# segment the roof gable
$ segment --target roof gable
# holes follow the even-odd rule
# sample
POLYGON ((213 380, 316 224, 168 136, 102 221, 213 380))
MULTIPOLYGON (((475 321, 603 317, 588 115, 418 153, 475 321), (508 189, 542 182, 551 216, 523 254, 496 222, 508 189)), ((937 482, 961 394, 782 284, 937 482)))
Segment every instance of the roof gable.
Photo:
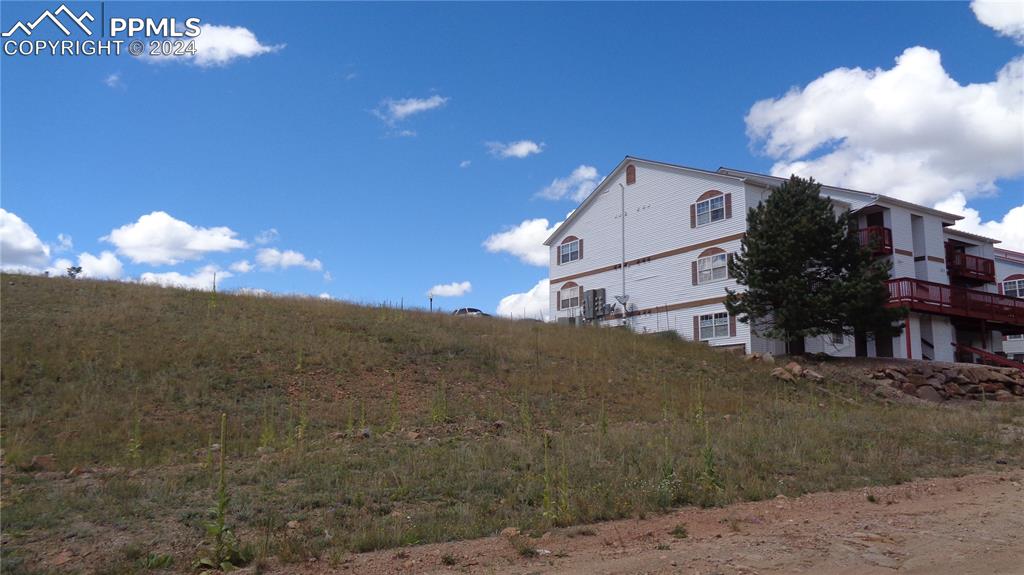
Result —
POLYGON ((567 217, 552 233, 545 241, 543 245, 550 246, 555 239, 569 227, 596 199, 610 185, 618 179, 620 173, 624 172, 627 165, 632 164, 641 165, 670 170, 682 173, 694 173, 734 182, 743 180, 731 175, 673 164, 644 159, 632 156, 626 156, 619 163, 567 217))

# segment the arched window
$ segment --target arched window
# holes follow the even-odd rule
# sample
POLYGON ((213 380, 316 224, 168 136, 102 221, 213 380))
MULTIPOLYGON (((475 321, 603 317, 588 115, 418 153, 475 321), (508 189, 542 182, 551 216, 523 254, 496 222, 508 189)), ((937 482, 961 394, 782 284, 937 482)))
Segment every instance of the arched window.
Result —
POLYGON ((569 309, 579 307, 581 298, 582 288, 574 282, 571 281, 564 284, 557 293, 558 310, 569 309))
POLYGON ((710 190, 700 195, 694 204, 691 204, 690 209, 691 228, 705 225, 730 218, 732 215, 731 194, 724 194, 720 191, 716 190, 710 190))
POLYGON ((573 236, 569 236, 562 240, 559 246, 558 257, 558 265, 565 264, 582 259, 583 255, 583 240, 573 236))
POLYGON ((713 247, 705 250, 699 254, 697 258, 692 264, 692 280, 693 285, 708 283, 723 280, 728 278, 728 254, 723 248, 713 247))
POLYGON ((636 168, 634 164, 629 164, 626 168, 626 185, 633 185, 636 181, 636 168))
POLYGON ((1006 277, 1001 284, 1001 292, 1005 295, 1018 298, 1024 298, 1024 274, 1015 274, 1006 277))

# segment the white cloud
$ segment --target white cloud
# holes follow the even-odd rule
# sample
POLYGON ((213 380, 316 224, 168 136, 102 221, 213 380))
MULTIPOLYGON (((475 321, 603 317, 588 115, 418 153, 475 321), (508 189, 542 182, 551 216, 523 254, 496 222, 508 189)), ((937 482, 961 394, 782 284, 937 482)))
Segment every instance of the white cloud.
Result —
POLYGON ((492 253, 505 252, 515 256, 525 263, 537 266, 547 266, 549 262, 549 248, 542 244, 561 223, 561 221, 550 226, 546 218, 526 219, 518 225, 505 231, 494 234, 487 238, 483 244, 486 250, 492 253))
POLYGON ((952 213, 963 215, 964 219, 956 223, 955 228, 963 231, 1001 240, 997 247, 1024 252, 1024 203, 1009 210, 999 222, 993 220, 982 222, 980 214, 977 210, 967 207, 965 197, 960 193, 956 193, 953 197, 935 205, 936 209, 952 213))
POLYGON ((467 281, 455 282, 447 284, 441 284, 433 286, 428 292, 428 296, 432 294, 435 297, 459 297, 471 292, 472 288, 471 282, 467 281))
MULTIPOLYGON (((78 264, 82 269, 81 277, 97 279, 122 279, 124 271, 122 262, 111 251, 103 251, 98 257, 86 252, 79 254, 78 259, 78 264)), ((67 266, 64 266, 65 271, 67 266)))
POLYGON ((472 164, 471 160, 464 160, 459 163, 459 167, 462 168, 467 168, 472 164))
POLYGON ((323 278, 325 282, 331 282, 333 281, 333 277, 331 273, 329 271, 325 271, 323 275, 323 278))
POLYGON ((32 271, 36 272, 50 263, 50 247, 42 242, 31 227, 15 214, 0 207, 0 268, 15 271, 32 271))
POLYGON ((541 319, 545 321, 549 321, 550 303, 549 279, 540 280, 532 289, 524 293, 517 293, 511 294, 501 299, 496 309, 497 315, 504 317, 541 319))
POLYGON ((247 260, 241 260, 230 264, 229 269, 236 272, 241 273, 249 273, 256 267, 247 260))
POLYGON ((322 270, 322 263, 317 259, 308 260, 303 254, 292 250, 285 250, 283 251, 271 248, 260 249, 257 255, 256 259, 262 268, 267 269, 286 269, 290 267, 302 267, 314 271, 318 271, 322 270))
POLYGON ((210 24, 201 25, 201 33, 194 39, 196 51, 195 55, 189 54, 165 56, 143 56, 144 61, 155 63, 173 61, 188 62, 201 67, 223 67, 240 58, 249 58, 283 49, 286 44, 268 45, 262 44, 253 32, 244 27, 210 24))
POLYGON ((247 295, 259 297, 268 297, 273 295, 270 291, 260 288, 243 287, 235 290, 234 289, 234 293, 242 295, 247 295))
POLYGON ((122 77, 120 72, 112 73, 105 77, 104 82, 108 87, 112 88, 116 88, 123 87, 122 77))
POLYGON ((323 292, 318 295, 319 300, 320 299, 329 300, 333 299, 331 295, 329 293, 323 292))
POLYGON ((58 242, 55 251, 60 252, 70 251, 73 247, 73 240, 71 236, 66 234, 60 233, 57 237, 58 242))
POLYGON ((279 237, 279 232, 274 228, 264 230, 260 231, 254 239, 255 244, 264 245, 277 241, 279 237))
POLYGON ((574 201, 579 202, 586 198, 599 182, 600 178, 595 167, 586 165, 580 165, 567 177, 553 179, 554 181, 536 194, 541 197, 553 200, 559 200, 567 197, 574 201))
MULTIPOLYGON (((386 99, 372 112, 390 126, 397 122, 416 114, 442 107, 450 99, 436 94, 427 98, 386 99)), ((414 132, 408 135, 415 135, 414 132)))
POLYGON ((502 158, 524 158, 530 155, 542 153, 545 143, 537 143, 530 140, 522 140, 508 143, 494 142, 488 142, 485 144, 492 155, 502 158))
POLYGON ((981 23, 994 29, 1001 35, 1013 38, 1019 45, 1024 45, 1024 3, 1020 0, 975 0, 970 4, 975 15, 981 23))
MULTIPOLYGON (((64 258, 61 258, 54 260, 52 264, 42 271, 51 276, 64 276, 69 268, 75 265, 75 264, 72 260, 64 258)), ((33 269, 31 270, 23 270, 32 273, 38 273, 40 270, 33 269)))
POLYGON ((226 227, 218 227, 208 228, 196 227, 177 219, 162 211, 156 211, 139 218, 137 222, 125 225, 112 231, 101 239, 115 245, 119 253, 129 258, 134 262, 158 265, 179 263, 183 261, 198 259, 211 252, 223 252, 247 247, 247 243, 235 237, 237 233, 226 227))
POLYGON ((140 282, 156 284, 166 287, 176 287, 208 291, 213 289, 215 280, 218 284, 223 280, 234 276, 230 272, 219 270, 216 266, 211 264, 198 269, 192 275, 185 275, 178 272, 165 272, 161 273, 145 272, 140 277, 140 282))
POLYGON ((892 69, 834 69, 802 88, 794 88, 782 97, 756 102, 746 118, 748 136, 776 161, 771 172, 784 177, 792 173, 813 177, 825 183, 883 193, 927 206, 951 198, 957 191, 969 199, 972 195, 995 192, 995 180, 1020 176, 1024 171, 1024 57, 1009 62, 991 83, 960 85, 943 69, 939 53, 919 46, 905 50, 892 69))

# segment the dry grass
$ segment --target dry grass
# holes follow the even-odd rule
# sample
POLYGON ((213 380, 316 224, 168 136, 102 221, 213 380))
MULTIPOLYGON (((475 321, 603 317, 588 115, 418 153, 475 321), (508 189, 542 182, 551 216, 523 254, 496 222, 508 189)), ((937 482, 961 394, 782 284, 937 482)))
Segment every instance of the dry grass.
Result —
POLYGON ((711 505, 821 490, 898 482, 917 476, 956 474, 1004 460, 1024 463, 1024 447, 1000 440, 995 423, 1008 423, 1023 413, 1018 406, 980 405, 973 409, 917 408, 882 404, 839 388, 831 396, 801 384, 783 385, 768 377, 766 368, 670 338, 491 319, 464 318, 316 300, 223 295, 112 283, 6 275, 2 276, 2 442, 5 466, 2 521, 5 570, 46 570, 56 553, 71 548, 77 565, 104 566, 112 573, 146 569, 139 557, 172 554, 176 569, 188 570, 217 486, 207 451, 222 411, 228 414, 230 521, 264 561, 336 560, 349 552, 492 534, 509 525, 537 534, 556 526, 650 513, 685 504, 711 505), (40 453, 54 453, 61 470, 88 469, 87 475, 65 478, 12 471, 40 453))

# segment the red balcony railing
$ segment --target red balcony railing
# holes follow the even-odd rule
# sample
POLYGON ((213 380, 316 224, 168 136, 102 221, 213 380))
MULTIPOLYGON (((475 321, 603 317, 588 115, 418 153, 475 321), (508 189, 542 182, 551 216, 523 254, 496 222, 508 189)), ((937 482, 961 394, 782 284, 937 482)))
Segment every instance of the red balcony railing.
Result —
POLYGON ((1003 295, 909 278, 900 278, 887 281, 891 306, 904 306, 912 310, 944 315, 980 319, 999 324, 1020 327, 1024 326, 1024 300, 1003 295))
POLYGON ((946 253, 947 268, 949 275, 989 283, 995 281, 995 264, 994 260, 966 254, 960 251, 947 246, 946 253))
POLYGON ((892 234, 890 229, 882 226, 870 226, 857 230, 858 237, 860 245, 871 248, 874 255, 882 255, 891 254, 893 251, 892 234))

